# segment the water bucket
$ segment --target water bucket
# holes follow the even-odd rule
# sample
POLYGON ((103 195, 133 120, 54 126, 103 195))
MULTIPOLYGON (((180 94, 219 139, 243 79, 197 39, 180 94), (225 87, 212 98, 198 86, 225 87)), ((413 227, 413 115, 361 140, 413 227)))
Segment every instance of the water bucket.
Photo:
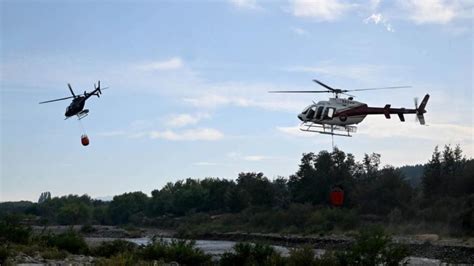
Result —
POLYGON ((89 145, 89 140, 88 136, 84 134, 84 135, 81 136, 81 142, 83 146, 85 146, 89 145))

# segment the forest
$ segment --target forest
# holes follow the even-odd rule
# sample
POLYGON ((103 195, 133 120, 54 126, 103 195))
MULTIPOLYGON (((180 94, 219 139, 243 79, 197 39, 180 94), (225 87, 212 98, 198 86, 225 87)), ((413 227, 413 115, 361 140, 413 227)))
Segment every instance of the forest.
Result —
POLYGON ((15 202, 4 202, 0 204, 0 218, 13 215, 20 216, 25 223, 41 225, 100 225, 121 225, 146 226, 175 229, 181 234, 188 236, 210 232, 221 232, 243 230, 250 232, 271 232, 301 234, 318 234, 334 231, 339 232, 355 229, 366 224, 381 224, 397 233, 407 234, 425 231, 454 236, 474 235, 474 160, 464 158, 461 147, 446 146, 441 150, 436 146, 431 157, 422 168, 421 177, 406 176, 422 166, 395 168, 391 166, 380 166, 381 155, 374 153, 365 155, 362 161, 356 161, 353 155, 337 149, 303 154, 298 171, 287 178, 279 177, 271 180, 262 173, 240 173, 236 180, 216 178, 194 179, 190 178, 167 184, 162 188, 151 191, 151 196, 139 191, 126 193, 114 196, 112 201, 96 200, 87 195, 70 195, 53 198, 49 192, 42 193, 37 203, 25 201, 15 202), (331 189, 337 186, 344 189, 344 204, 339 207, 331 206, 329 199, 331 189))

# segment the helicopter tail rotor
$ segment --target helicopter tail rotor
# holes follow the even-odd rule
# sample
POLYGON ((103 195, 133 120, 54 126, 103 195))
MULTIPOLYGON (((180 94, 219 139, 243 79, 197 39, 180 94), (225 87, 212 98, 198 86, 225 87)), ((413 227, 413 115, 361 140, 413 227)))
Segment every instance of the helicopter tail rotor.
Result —
POLYGON ((100 79, 98 82, 98 86, 96 86, 95 82, 94 84, 94 88, 97 93, 94 94, 99 98, 100 98, 100 94, 102 94, 101 88, 100 85, 100 79))
POLYGON ((420 122, 421 125, 425 125, 424 113, 426 113, 426 112, 425 108, 429 99, 429 94, 426 94, 423 99, 420 105, 418 107, 418 98, 415 98, 416 117, 416 120, 420 122))

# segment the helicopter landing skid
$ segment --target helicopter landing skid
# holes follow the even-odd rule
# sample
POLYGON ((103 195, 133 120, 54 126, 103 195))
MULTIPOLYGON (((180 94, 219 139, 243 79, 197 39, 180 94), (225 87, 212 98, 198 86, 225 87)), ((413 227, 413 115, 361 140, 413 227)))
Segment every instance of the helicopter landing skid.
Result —
POLYGON ((352 137, 351 133, 355 133, 357 129, 357 127, 353 126, 343 126, 318 124, 311 122, 306 122, 301 125, 300 128, 301 131, 309 132, 313 132, 323 134, 341 136, 348 137, 352 137))
POLYGON ((80 120, 87 116, 89 112, 89 110, 87 109, 85 109, 83 110, 77 114, 78 120, 80 120))

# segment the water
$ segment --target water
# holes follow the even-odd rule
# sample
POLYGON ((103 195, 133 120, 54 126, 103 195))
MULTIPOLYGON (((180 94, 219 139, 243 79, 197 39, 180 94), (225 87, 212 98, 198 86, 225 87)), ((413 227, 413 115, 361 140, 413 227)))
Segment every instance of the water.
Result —
MULTIPOLYGON (((233 247, 237 242, 232 241, 220 240, 195 240, 195 246, 200 249, 206 253, 211 255, 216 259, 226 252, 233 252, 233 247)), ((439 259, 433 259, 417 257, 408 257, 408 265, 419 266, 430 266, 447 265, 446 263, 442 263, 439 259)), ((147 237, 141 238, 129 238, 124 240, 132 242, 139 245, 146 245, 151 243, 151 238, 147 237)), ((272 245, 273 248, 283 256, 289 256, 290 249, 284 246, 272 245)), ((314 249, 316 256, 320 256, 324 254, 326 250, 320 249, 314 249)), ((161 238, 165 241, 168 242, 172 240, 172 238, 161 238)))

